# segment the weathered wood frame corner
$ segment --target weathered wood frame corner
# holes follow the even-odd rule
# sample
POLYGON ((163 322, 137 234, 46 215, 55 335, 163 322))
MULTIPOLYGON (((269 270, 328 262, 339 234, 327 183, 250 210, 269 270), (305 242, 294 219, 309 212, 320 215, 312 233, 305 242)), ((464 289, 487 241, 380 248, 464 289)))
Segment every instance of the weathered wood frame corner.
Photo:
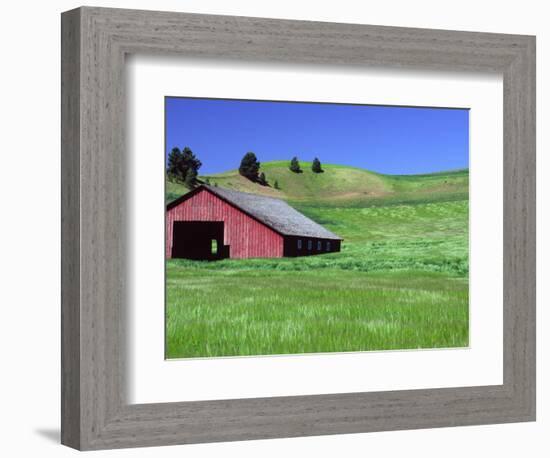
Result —
POLYGON ((81 450, 315 435, 526 421, 535 420, 535 37, 527 36, 403 28, 83 7, 62 14, 62 443, 81 450), (216 58, 257 59, 281 62, 387 66, 498 72, 504 77, 504 385, 418 390, 137 405, 128 405, 125 394, 125 309, 126 299, 125 228, 125 97, 124 76, 125 56, 130 53, 159 53, 216 58))

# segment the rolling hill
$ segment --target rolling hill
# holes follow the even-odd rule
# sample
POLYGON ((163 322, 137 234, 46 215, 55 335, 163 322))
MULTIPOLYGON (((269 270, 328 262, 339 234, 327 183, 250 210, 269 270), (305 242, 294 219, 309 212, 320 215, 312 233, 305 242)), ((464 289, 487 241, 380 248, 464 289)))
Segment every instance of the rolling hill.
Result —
MULTIPOLYGON (((385 175, 354 167, 328 164, 323 165, 324 173, 316 174, 311 172, 311 162, 301 162, 303 173, 293 173, 288 168, 288 161, 274 161, 261 164, 261 171, 265 173, 269 185, 265 186, 250 181, 239 174, 237 169, 218 174, 199 176, 200 181, 208 180, 210 184, 240 191, 281 198, 299 205, 312 205, 358 207, 386 205, 394 203, 404 203, 463 200, 468 198, 468 169, 419 175, 385 175), (280 189, 273 188, 276 180, 280 189)), ((166 186, 166 200, 170 201, 189 191, 181 184, 168 181, 166 186)))

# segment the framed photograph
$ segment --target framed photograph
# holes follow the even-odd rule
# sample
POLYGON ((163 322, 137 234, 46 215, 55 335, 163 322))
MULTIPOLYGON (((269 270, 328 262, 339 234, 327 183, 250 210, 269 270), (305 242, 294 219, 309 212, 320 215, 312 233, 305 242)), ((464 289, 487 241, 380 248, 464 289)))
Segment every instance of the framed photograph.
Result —
POLYGON ((526 36, 83 7, 62 14, 62 444, 84 450, 530 421, 535 417, 535 38, 526 36))
POLYGON ((177 358, 316 353, 402 349, 465 347, 469 344, 468 307, 468 257, 469 109, 452 109, 224 99, 165 98, 167 158, 166 210, 166 358, 177 358), (309 162, 291 154, 296 149, 310 155, 309 162))

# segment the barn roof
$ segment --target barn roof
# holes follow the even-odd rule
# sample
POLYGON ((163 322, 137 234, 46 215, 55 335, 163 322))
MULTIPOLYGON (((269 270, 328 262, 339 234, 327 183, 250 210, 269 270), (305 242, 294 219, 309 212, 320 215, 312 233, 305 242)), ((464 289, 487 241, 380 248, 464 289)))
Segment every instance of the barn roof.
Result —
MULTIPOLYGON (((245 212, 281 234, 286 235, 319 238, 337 240, 342 240, 342 238, 328 230, 296 210, 284 201, 280 199, 241 192, 219 187, 215 187, 207 185, 201 185, 196 192, 203 188, 207 190, 245 212)), ((177 205, 182 201, 192 193, 190 193, 168 205, 168 209, 177 205)))

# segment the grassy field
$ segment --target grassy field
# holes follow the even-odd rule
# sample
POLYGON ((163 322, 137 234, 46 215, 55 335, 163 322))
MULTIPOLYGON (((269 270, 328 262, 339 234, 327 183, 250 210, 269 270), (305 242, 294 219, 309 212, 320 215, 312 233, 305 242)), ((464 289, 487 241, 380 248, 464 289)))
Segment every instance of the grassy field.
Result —
MULTIPOLYGON (((292 174, 286 167, 286 163, 273 162, 261 166, 270 182, 278 181, 280 190, 251 183, 233 171, 207 178, 222 187, 281 197, 308 216, 344 238, 342 252, 310 257, 274 259, 226 260, 211 263, 185 260, 167 260, 167 358, 426 348, 468 346, 468 170, 411 176, 388 176, 348 167, 324 165, 325 173, 316 175, 303 162, 304 174, 292 174)), ((167 199, 171 200, 186 191, 180 184, 167 183, 167 199)))

